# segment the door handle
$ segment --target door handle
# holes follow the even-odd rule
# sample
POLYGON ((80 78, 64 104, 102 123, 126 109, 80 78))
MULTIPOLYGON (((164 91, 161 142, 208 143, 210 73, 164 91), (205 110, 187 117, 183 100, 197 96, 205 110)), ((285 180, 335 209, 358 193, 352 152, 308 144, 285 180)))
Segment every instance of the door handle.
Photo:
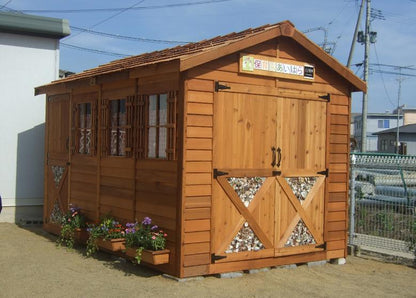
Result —
POLYGON ((281 148, 279 146, 276 151, 278 156, 278 160, 276 165, 278 166, 276 167, 280 167, 282 156, 281 152, 281 148))
POLYGON ((273 145, 273 147, 271 147, 272 153, 272 161, 271 166, 274 167, 276 166, 276 149, 273 145))

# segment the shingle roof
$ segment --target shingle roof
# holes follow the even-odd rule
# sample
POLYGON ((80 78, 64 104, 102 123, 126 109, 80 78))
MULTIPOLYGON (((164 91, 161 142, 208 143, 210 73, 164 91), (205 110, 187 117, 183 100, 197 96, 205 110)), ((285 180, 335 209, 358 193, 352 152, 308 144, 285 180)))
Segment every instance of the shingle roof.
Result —
POLYGON ((218 36, 210 39, 175 47, 153 52, 141 54, 136 56, 132 56, 117 60, 111 62, 70 76, 64 79, 55 81, 52 83, 60 83, 72 81, 79 79, 121 71, 155 63, 165 62, 202 52, 207 49, 212 49, 216 47, 243 39, 248 36, 274 28, 275 28, 281 24, 279 23, 272 25, 266 25, 252 29, 252 28, 236 33, 232 33, 222 36, 218 36))
POLYGON ((294 39, 334 70, 352 84, 354 91, 364 91, 366 88, 365 82, 357 77, 348 69, 297 30, 290 21, 284 21, 279 23, 266 25, 252 29, 252 28, 236 33, 235 32, 222 36, 218 36, 210 39, 162 50, 121 59, 75 74, 63 79, 58 80, 46 85, 35 88, 35 94, 45 93, 49 87, 65 83, 123 71, 148 65, 178 60, 180 61, 179 71, 185 70, 200 64, 220 57, 243 49, 247 47, 245 40, 250 40, 251 44, 260 43, 278 36, 287 36, 294 39))

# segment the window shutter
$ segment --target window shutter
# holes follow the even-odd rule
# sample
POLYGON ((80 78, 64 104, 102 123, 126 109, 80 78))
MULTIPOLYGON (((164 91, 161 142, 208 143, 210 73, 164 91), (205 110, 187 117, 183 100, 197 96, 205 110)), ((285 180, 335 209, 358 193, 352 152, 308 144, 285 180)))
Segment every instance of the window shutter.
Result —
POLYGON ((177 91, 170 91, 168 95, 168 109, 167 130, 168 130, 167 137, 167 149, 166 147, 167 154, 167 158, 170 160, 175 160, 176 158, 176 139, 177 131, 176 127, 177 119, 177 91))
POLYGON ((125 149, 126 157, 132 157, 133 155, 133 142, 134 138, 133 133, 133 122, 135 98, 137 96, 133 95, 130 95, 132 96, 127 96, 126 103, 126 140, 125 149))
POLYGON ((108 154, 109 148, 109 136, 108 132, 109 122, 109 100, 105 99, 101 99, 101 123, 100 127, 101 133, 100 131, 101 137, 101 155, 103 156, 107 156, 108 154))
POLYGON ((71 144, 69 144, 70 148, 72 154, 74 154, 79 147, 79 121, 78 123, 79 115, 79 111, 78 106, 77 104, 73 104, 72 115, 71 135, 71 144))
POLYGON ((135 104, 135 114, 134 125, 136 129, 135 132, 135 155, 137 159, 145 159, 145 146, 146 142, 145 138, 146 134, 146 112, 145 95, 138 95, 135 104))

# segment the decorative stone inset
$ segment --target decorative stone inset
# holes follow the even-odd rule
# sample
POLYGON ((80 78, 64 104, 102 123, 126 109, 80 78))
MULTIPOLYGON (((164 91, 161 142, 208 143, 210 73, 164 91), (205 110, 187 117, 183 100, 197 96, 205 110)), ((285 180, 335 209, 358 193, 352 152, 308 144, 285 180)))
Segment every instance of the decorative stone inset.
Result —
POLYGON ((239 197, 246 207, 248 207, 257 192, 262 186, 266 179, 267 178, 261 177, 230 177, 226 179, 233 188, 239 197))
POLYGON ((316 244, 316 242, 314 238, 302 220, 299 220, 298 224, 295 227, 284 246, 286 247, 299 246, 303 245, 316 244))
POLYGON ((57 223, 61 224, 61 220, 63 216, 63 213, 59 206, 58 201, 55 201, 53 208, 50 215, 50 222, 53 223, 57 223))
POLYGON ((52 171, 54 176, 53 178, 55 183, 56 188, 58 188, 61 180, 65 171, 65 167, 61 166, 51 166, 52 171))
POLYGON ((285 178, 287 182, 291 188, 293 192, 300 202, 302 204, 315 183, 317 179, 316 177, 287 177, 289 178, 285 178))
POLYGON ((226 253, 232 253, 246 251, 257 251, 265 248, 264 247, 264 246, 254 233, 247 222, 246 221, 240 230, 232 241, 229 247, 226 251, 226 253))

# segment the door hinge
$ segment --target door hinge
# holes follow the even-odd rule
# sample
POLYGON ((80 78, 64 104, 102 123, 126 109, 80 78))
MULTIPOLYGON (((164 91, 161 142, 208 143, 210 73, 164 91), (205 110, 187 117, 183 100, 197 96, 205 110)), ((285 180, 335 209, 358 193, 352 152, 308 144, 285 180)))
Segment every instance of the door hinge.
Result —
POLYGON ((211 263, 214 263, 218 260, 224 259, 227 257, 225 256, 217 255, 213 253, 212 255, 211 253, 211 263))
POLYGON ((281 175, 281 171, 272 171, 272 176, 280 176, 281 175))
POLYGON ((319 98, 327 100, 329 103, 330 101, 330 95, 328 92, 328 94, 320 96, 319 97, 319 98))
POLYGON ((215 180, 218 176, 220 176, 228 175, 228 172, 219 171, 218 169, 214 169, 214 173, 213 174, 215 180))
POLYGON ((219 83, 219 81, 216 81, 215 84, 215 91, 217 92, 221 90, 230 89, 232 88, 229 86, 224 85, 219 83))
POLYGON ((326 250, 326 245, 327 245, 325 241, 323 244, 317 245, 316 244, 315 248, 321 248, 325 250, 326 250))
POLYGON ((329 173, 329 169, 328 169, 321 171, 317 172, 317 174, 324 175, 327 177, 328 177, 329 173))

